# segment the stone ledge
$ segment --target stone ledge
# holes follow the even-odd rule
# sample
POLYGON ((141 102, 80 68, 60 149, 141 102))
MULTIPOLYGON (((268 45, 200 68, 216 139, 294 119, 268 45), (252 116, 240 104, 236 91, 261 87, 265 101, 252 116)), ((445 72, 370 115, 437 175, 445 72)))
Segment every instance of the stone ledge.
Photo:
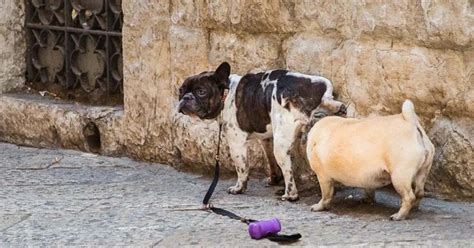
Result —
POLYGON ((1 79, 6 78, 10 78, 7 80, 0 80, 0 94, 7 92, 10 92, 15 91, 24 87, 25 81, 24 75, 23 77, 24 72, 23 71, 21 75, 16 75, 6 76, 0 75, 0 77, 1 79))
POLYGON ((121 131, 123 111, 123 107, 92 107, 76 104, 68 103, 36 95, 26 94, 2 94, 0 99, 0 141, 30 146, 41 147, 67 148, 109 155, 114 155, 123 154, 122 136, 121 131))

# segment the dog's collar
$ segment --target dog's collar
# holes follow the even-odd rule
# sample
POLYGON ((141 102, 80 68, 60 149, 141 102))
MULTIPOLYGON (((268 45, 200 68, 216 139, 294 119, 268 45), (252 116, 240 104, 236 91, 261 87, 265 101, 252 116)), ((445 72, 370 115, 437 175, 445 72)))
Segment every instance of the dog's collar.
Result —
POLYGON ((220 104, 221 108, 220 106, 220 111, 219 111, 220 113, 217 118, 218 120, 219 125, 222 125, 223 119, 222 115, 222 111, 225 105, 225 101, 228 95, 229 89, 224 89, 224 91, 222 95, 220 103, 222 104, 220 104))
POLYGON ((223 93, 220 100, 218 108, 213 110, 210 114, 209 112, 205 117, 202 118, 207 119, 212 119, 217 118, 221 115, 225 105, 225 101, 227 97, 229 89, 224 89, 223 93))

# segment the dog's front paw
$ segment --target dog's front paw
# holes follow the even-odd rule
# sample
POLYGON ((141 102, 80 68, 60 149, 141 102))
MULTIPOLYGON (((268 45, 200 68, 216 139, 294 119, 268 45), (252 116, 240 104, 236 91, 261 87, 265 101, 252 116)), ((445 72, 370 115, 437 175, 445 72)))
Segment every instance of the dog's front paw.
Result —
POLYGON ((288 201, 293 202, 299 200, 299 198, 298 194, 291 194, 293 195, 288 194, 284 194, 281 198, 282 201, 288 201))
POLYGON ((406 219, 406 216, 402 215, 398 213, 394 214, 390 216, 390 220, 397 221, 403 220, 406 219))
POLYGON ((317 203, 312 206, 311 207, 311 211, 315 212, 322 211, 326 210, 328 208, 322 204, 320 203, 322 202, 318 203, 317 203))
POLYGON ((236 185, 237 186, 232 186, 227 189, 227 192, 230 194, 234 194, 234 195, 243 193, 244 191, 243 187, 240 186, 240 187, 236 185))

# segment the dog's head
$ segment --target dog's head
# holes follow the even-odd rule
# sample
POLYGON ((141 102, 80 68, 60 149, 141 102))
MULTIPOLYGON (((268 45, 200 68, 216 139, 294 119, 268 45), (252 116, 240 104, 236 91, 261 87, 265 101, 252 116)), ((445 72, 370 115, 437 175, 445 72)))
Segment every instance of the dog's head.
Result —
POLYGON ((230 66, 227 62, 223 62, 214 72, 203 72, 197 75, 191 76, 186 79, 185 80, 179 90, 179 101, 178 112, 191 116, 196 116, 202 119, 212 119, 217 117, 223 108, 223 101, 224 92, 229 86, 229 82, 230 66))

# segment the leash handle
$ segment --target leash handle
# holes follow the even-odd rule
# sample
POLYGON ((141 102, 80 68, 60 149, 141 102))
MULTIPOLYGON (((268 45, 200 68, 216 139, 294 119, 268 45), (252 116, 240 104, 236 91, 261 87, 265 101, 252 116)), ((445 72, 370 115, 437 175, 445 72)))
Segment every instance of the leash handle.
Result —
POLYGON ((289 235, 277 234, 271 234, 266 236, 267 239, 274 242, 279 242, 284 243, 282 242, 290 243, 298 241, 302 236, 300 233, 296 233, 296 234, 289 235))

